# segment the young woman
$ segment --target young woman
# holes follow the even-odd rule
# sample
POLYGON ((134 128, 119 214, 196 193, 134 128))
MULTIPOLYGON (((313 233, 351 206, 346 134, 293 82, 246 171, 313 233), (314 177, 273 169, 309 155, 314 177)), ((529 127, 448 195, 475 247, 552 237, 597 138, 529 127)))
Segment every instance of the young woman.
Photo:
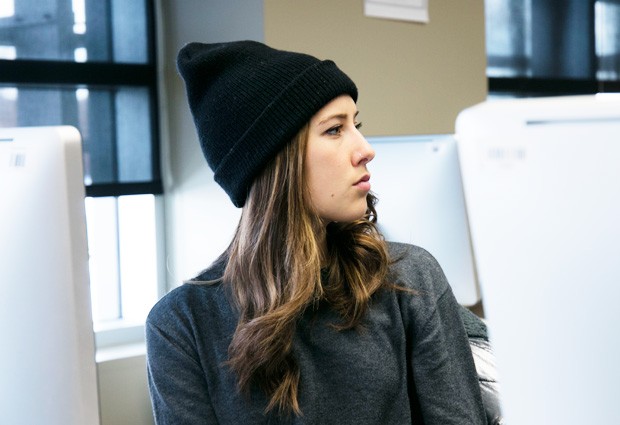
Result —
POLYGON ((236 206, 243 208, 240 222, 229 248, 213 265, 191 281, 170 292, 152 309, 147 322, 148 370, 152 402, 157 424, 255 424, 278 423, 307 424, 485 424, 485 416, 476 372, 458 306, 441 269, 433 257, 419 247, 385 242, 376 227, 375 199, 370 190, 370 173, 367 166, 375 153, 359 131, 356 85, 331 62, 298 53, 276 50, 252 41, 216 44, 190 43, 179 52, 178 67, 183 77, 203 152, 218 181, 236 206))

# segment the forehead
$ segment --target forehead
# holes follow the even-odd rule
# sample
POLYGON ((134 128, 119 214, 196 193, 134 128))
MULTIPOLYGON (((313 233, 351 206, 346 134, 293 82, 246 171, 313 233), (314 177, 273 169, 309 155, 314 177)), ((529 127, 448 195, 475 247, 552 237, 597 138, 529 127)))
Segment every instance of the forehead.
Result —
POLYGON ((332 118, 354 116, 357 112, 357 108, 355 103, 349 95, 342 95, 335 98, 329 102, 314 115, 311 120, 311 124, 316 125, 332 118))

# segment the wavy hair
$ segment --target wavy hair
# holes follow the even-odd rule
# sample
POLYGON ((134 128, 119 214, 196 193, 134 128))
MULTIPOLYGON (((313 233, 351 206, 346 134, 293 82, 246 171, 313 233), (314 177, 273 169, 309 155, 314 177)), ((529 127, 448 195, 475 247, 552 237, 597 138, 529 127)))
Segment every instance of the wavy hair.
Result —
POLYGON ((308 124, 297 135, 268 165, 256 179, 251 188, 233 239, 226 253, 228 260, 222 280, 231 286, 233 299, 239 311, 239 320, 229 348, 227 365, 236 373, 238 388, 245 393, 254 385, 262 388, 269 400, 266 412, 276 409, 281 414, 302 414, 298 402, 299 368, 292 351, 296 323, 307 307, 321 300, 327 301, 343 320, 333 325, 336 330, 350 329, 360 325, 372 295, 385 284, 389 261, 387 246, 376 227, 375 196, 367 194, 367 211, 364 217, 352 223, 331 223, 326 227, 312 206, 310 195, 304 176, 304 165, 308 134, 308 124), (326 253, 321 250, 323 240, 327 241, 326 253), (322 284, 321 274, 328 283, 322 284))

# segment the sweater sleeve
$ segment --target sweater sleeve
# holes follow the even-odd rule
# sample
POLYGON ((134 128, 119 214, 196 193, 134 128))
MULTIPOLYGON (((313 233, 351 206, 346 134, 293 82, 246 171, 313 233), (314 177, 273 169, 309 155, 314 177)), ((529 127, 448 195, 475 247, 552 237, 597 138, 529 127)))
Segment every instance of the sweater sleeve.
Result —
POLYGON ((407 318, 403 318, 407 326, 408 350, 413 391, 416 403, 425 425, 458 425, 486 424, 479 383, 468 340, 459 312, 460 308, 439 265, 433 257, 425 251, 418 248, 413 254, 413 258, 405 268, 415 293, 405 296, 404 312, 407 318))
POLYGON ((190 334, 170 311, 170 306, 162 303, 151 311, 146 324, 147 364, 148 382, 155 419, 157 425, 173 425, 218 424, 210 399, 208 388, 201 365, 192 349, 190 334))

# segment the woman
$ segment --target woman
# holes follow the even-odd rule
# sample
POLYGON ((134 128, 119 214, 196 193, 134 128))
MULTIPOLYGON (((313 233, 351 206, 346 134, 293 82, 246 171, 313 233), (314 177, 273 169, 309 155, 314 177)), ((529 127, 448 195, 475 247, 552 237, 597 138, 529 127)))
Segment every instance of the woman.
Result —
POLYGON ((179 52, 178 67, 184 79, 202 149, 217 181, 243 213, 230 247, 213 265, 191 281, 167 294, 153 309, 147 321, 148 375, 154 410, 158 424, 242 424, 275 423, 322 424, 485 424, 478 380, 458 306, 439 266, 430 254, 414 246, 386 243, 375 227, 375 198, 370 192, 370 174, 367 168, 375 153, 358 130, 355 84, 332 62, 297 53, 275 50, 254 41, 211 44, 189 43, 179 52))

